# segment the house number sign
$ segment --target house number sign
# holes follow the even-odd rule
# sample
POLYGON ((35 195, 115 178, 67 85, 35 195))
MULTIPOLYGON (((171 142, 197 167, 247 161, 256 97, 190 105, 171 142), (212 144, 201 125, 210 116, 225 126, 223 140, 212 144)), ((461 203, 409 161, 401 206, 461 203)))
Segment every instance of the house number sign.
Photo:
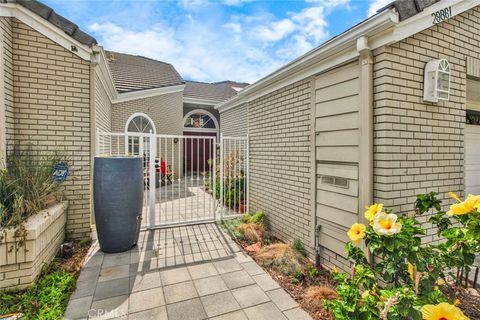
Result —
POLYGON ((433 20, 433 24, 436 24, 444 21, 452 17, 452 10, 450 6, 449 7, 439 10, 433 13, 432 14, 433 20))

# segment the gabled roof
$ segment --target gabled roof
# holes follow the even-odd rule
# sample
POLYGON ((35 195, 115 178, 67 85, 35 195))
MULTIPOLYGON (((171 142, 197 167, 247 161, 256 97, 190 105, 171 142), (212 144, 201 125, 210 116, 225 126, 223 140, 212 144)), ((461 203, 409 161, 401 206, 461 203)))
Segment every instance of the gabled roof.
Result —
POLYGON ((208 100, 215 100, 219 102, 226 100, 232 97, 237 94, 239 90, 240 90, 248 85, 247 83, 240 83, 228 80, 223 82, 210 83, 190 81, 186 81, 186 86, 184 92, 184 96, 188 98, 192 98, 208 100))
POLYGON ((75 24, 69 20, 58 14, 51 8, 44 4, 38 1, 30 0, 0 0, 0 3, 14 3, 19 5, 38 15, 63 31, 69 36, 74 39, 80 43, 91 47, 97 43, 96 39, 84 32, 75 24))
POLYGON ((150 89, 159 88, 183 84, 185 83, 182 78, 175 68, 170 64, 141 56, 132 55, 110 51, 105 51, 114 82, 118 93, 123 93, 150 89))

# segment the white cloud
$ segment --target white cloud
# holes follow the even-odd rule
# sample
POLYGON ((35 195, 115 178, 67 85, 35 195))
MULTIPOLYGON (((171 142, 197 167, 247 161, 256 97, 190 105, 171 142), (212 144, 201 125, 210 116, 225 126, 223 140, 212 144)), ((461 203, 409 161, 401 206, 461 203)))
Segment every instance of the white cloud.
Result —
POLYGON ((180 6, 186 9, 190 9, 196 7, 200 7, 205 6, 209 4, 209 1, 207 0, 179 0, 179 2, 180 6))
MULTIPOLYGON (((347 6, 349 0, 324 0, 312 3, 309 7, 296 12, 289 12, 282 19, 269 12, 258 12, 252 15, 234 15, 222 20, 220 24, 208 23, 201 19, 194 10, 188 10, 183 19, 177 18, 180 23, 160 21, 144 29, 135 29, 112 23, 109 18, 105 22, 92 24, 89 28, 103 46, 107 49, 127 53, 141 55, 173 64, 184 78, 201 81, 218 81, 226 79, 249 82, 255 81, 315 47, 329 36, 326 16, 338 6, 347 6)), ((207 5, 209 0, 182 0, 181 5, 190 8, 207 5)), ((251 0, 221 0, 233 5, 251 0)))
POLYGON ((237 6, 242 4, 245 3, 250 2, 255 0, 222 0, 222 3, 229 6, 237 6))
POLYGON ((388 4, 392 3, 392 0, 372 0, 369 7, 368 14, 369 17, 377 13, 378 10, 388 5, 388 4))
POLYGON ((318 42, 328 36, 328 25, 325 19, 325 8, 322 6, 308 8, 303 10, 299 13, 292 15, 292 19, 297 22, 299 29, 302 33, 311 38, 316 42, 318 42))
POLYGON ((242 27, 240 23, 236 23, 232 22, 231 23, 227 23, 223 25, 223 27, 230 30, 235 33, 241 33, 242 31, 242 27))
POLYGON ((280 40, 294 31, 296 27, 294 23, 289 19, 281 19, 283 20, 273 22, 268 25, 259 26, 253 29, 253 34, 261 40, 269 42, 275 42, 280 40))

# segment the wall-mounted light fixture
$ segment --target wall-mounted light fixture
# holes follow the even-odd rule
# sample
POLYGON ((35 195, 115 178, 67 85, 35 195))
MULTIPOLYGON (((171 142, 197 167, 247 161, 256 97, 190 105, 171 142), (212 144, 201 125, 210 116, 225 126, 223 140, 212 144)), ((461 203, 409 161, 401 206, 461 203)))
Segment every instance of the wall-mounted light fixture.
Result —
POLYGON ((425 67, 424 76, 424 100, 431 102, 437 102, 440 100, 449 100, 450 86, 451 69, 449 63, 446 59, 440 59, 436 60, 433 60, 427 63, 425 67))

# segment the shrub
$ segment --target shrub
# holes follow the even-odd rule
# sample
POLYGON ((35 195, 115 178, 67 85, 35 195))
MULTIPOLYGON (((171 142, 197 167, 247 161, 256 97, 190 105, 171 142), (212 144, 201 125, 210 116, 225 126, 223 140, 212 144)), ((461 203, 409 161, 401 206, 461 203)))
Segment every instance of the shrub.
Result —
POLYGON ((280 243, 269 245, 264 247, 255 254, 256 261, 261 265, 267 267, 271 267, 275 269, 285 275, 294 275, 298 272, 302 272, 302 266, 301 262, 304 258, 295 250, 290 246, 286 244, 280 243))
POLYGON ((307 256, 307 252, 303 243, 302 240, 298 239, 295 239, 292 244, 292 247, 296 250, 302 255, 306 257, 307 256))
POLYGON ((247 223, 255 223, 260 224, 264 223, 265 215, 265 213, 261 211, 257 211, 254 215, 251 215, 247 213, 242 216, 242 222, 247 223))
POLYGON ((243 223, 239 225, 238 225, 237 229, 239 233, 243 236, 244 239, 251 243, 260 242, 261 242, 264 236, 265 232, 263 224, 251 223, 243 223))
POLYGON ((323 300, 330 300, 337 299, 338 295, 335 289, 327 285, 322 286, 313 286, 309 287, 306 291, 302 302, 302 306, 316 313, 323 311, 323 300))
POLYGON ((310 266, 309 265, 308 270, 309 276, 312 278, 318 277, 320 273, 319 271, 316 267, 310 266))
POLYGON ((235 219, 233 219, 223 220, 219 223, 222 228, 231 238, 240 240, 244 240, 244 236, 243 234, 239 232, 238 228, 240 224, 242 224, 240 217, 235 219))
POLYGON ((57 200, 59 193, 59 187, 58 183, 54 181, 53 176, 54 165, 62 159, 58 155, 34 150, 30 145, 27 149, 16 151, 7 156, 7 170, 0 171, 0 228, 17 227, 30 216, 47 207, 57 200))
POLYGON ((479 224, 480 196, 469 196, 462 202, 456 195, 451 194, 458 202, 446 213, 441 211, 441 203, 434 192, 426 195, 419 195, 415 204, 416 214, 421 215, 433 209, 439 211, 429 220, 437 225, 440 237, 446 239, 444 243, 437 245, 422 245, 421 238, 426 232, 416 217, 398 216, 388 209, 384 209, 382 204, 375 204, 368 207, 364 217, 370 222, 368 226, 355 223, 347 233, 351 240, 346 246, 348 257, 355 263, 351 274, 333 272, 333 276, 337 283, 338 300, 325 301, 325 307, 334 313, 337 319, 390 319, 430 319, 427 313, 436 310, 439 319, 467 319, 458 308, 447 303, 447 299, 437 286, 439 280, 444 281, 449 270, 453 267, 468 268, 473 262, 474 255, 479 252, 479 224), (355 245, 363 240, 373 258, 370 262, 363 251, 355 245), (461 224, 453 227, 451 219, 461 224))

